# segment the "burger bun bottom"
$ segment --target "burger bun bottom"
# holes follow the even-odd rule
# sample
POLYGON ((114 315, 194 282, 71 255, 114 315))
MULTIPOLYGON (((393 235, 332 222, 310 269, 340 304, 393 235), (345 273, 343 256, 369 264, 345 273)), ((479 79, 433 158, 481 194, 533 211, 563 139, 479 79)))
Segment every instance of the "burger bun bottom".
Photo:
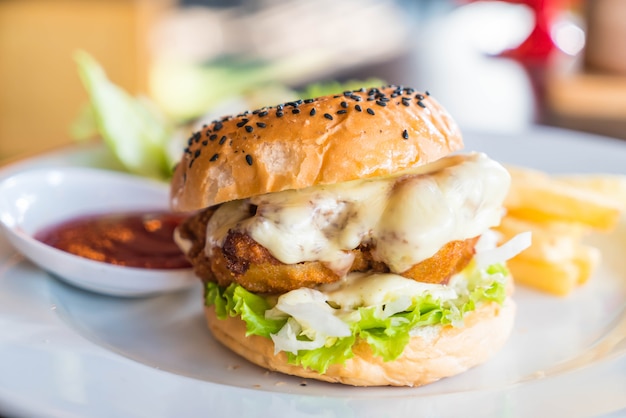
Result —
POLYGON ((445 377, 456 375, 486 361, 505 344, 512 330, 515 316, 515 304, 509 296, 502 305, 495 303, 484 304, 474 311, 466 315, 462 327, 445 326, 441 327, 430 327, 417 335, 413 336, 400 357, 393 361, 385 362, 379 356, 374 356, 368 344, 361 340, 353 347, 354 357, 342 364, 331 365, 324 374, 299 366, 287 363, 287 355, 283 352, 274 355, 274 345, 271 339, 254 335, 246 336, 246 323, 238 317, 229 317, 223 320, 218 319, 213 307, 204 307, 208 325, 214 337, 229 349, 253 363, 266 369, 300 377, 357 386, 421 386, 438 380, 445 377))

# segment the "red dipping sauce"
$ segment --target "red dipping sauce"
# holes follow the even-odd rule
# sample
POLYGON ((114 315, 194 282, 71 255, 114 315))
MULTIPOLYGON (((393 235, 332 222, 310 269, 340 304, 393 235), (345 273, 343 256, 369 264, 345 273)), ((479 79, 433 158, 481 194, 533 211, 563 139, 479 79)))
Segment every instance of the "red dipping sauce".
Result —
POLYGON ((44 229, 35 234, 36 239, 48 245, 78 256, 115 265, 152 269, 175 269, 191 267, 184 255, 173 239, 174 230, 185 216, 168 212, 130 212, 89 215, 71 219, 44 229))

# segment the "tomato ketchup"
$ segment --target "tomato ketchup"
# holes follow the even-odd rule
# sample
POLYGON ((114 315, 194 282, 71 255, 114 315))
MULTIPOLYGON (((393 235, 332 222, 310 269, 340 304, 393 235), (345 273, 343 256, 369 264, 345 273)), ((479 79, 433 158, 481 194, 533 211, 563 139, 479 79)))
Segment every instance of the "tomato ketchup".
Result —
POLYGON ((48 245, 75 255, 93 260, 122 266, 153 269, 167 269, 190 268, 189 263, 180 249, 174 241, 174 230, 184 218, 183 215, 162 211, 153 212, 134 212, 95 214, 77 217, 46 228, 34 235, 36 239, 48 245))

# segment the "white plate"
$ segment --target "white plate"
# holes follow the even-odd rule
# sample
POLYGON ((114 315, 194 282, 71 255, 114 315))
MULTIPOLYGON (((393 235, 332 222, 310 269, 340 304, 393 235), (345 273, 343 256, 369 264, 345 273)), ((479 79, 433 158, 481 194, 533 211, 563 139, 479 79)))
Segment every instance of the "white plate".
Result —
MULTIPOLYGON (((314 382, 266 372, 227 352, 212 339, 203 323, 200 285, 188 291, 141 300, 128 300, 90 294, 55 280, 15 253, 4 239, 0 238, 0 413, 25 416, 180 417, 203 416, 261 417, 446 416, 587 416, 626 414, 626 256, 626 224, 612 234, 594 239, 604 251, 604 263, 589 283, 567 298, 558 298, 519 288, 516 294, 519 310, 514 334, 503 350, 489 362, 462 375, 419 388, 357 388, 314 382)), ((558 172, 609 172, 626 174, 626 143, 555 129, 537 129, 515 137, 466 134, 467 149, 481 150, 504 162, 522 164, 558 172)), ((96 145, 49 154, 5 168, 0 177, 28 168, 61 165, 89 165, 105 167, 109 164, 96 145)))

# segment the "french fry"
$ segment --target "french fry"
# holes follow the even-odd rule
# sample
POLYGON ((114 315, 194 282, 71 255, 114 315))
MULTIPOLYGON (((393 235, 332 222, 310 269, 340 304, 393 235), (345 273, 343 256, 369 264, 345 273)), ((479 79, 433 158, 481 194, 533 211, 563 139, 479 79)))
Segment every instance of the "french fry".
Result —
POLYGON ((596 229, 608 231, 615 227, 620 218, 620 207, 615 201, 602 194, 586 188, 580 188, 565 181, 558 180, 540 172, 513 167, 508 167, 512 180, 510 191, 505 201, 505 206, 510 214, 519 218, 540 222, 559 221, 581 223, 596 229))
POLYGON ((504 241, 508 240, 517 235, 523 232, 530 231, 532 235, 532 243, 530 247, 523 251, 524 255, 531 258, 542 259, 553 262, 559 262, 565 259, 571 259, 577 250, 576 247, 588 230, 577 224, 558 222, 552 222, 538 223, 520 219, 507 215, 496 229, 502 236, 504 241))
POLYGON ((497 230, 505 241, 524 231, 532 231, 532 245, 509 261, 508 266, 516 282, 551 294, 564 296, 589 280, 600 261, 600 251, 596 248, 583 244, 584 237, 596 230, 609 231, 617 225, 622 210, 626 209, 626 176, 593 174, 589 175, 569 175, 551 176, 540 171, 517 167, 507 167, 512 177, 511 189, 505 203, 507 213, 497 230))
POLYGON ((626 209, 626 175, 589 174, 577 174, 573 175, 562 175, 556 176, 557 180, 573 187, 601 194, 606 198, 615 202, 622 210, 626 209))
POLYGON ((597 248, 589 246, 581 245, 577 249, 574 261, 579 269, 578 284, 579 286, 587 282, 600 261, 601 257, 600 251, 597 248))
POLYGON ((557 295, 565 295, 572 291, 576 286, 586 282, 593 272, 599 261, 600 255, 598 249, 580 244, 587 230, 578 224, 558 222, 536 223, 507 216, 496 230, 502 235, 504 241, 524 231, 532 231, 532 245, 507 263, 510 270, 516 282, 528 286, 557 295))
POLYGON ((500 224, 496 229, 508 239, 520 233, 527 231, 531 231, 534 238, 542 239, 542 237, 566 237, 573 240, 580 240, 590 233, 589 228, 579 223, 557 221, 543 222, 537 222, 518 218, 508 213, 502 220, 500 224))
POLYGON ((578 265, 572 262, 562 263, 554 263, 539 259, 528 258, 523 256, 517 256, 506 263, 516 283, 532 287, 539 290, 560 296, 564 296, 572 292, 576 286, 580 275, 578 265))
POLYGON ((536 258, 521 254, 508 261, 507 265, 516 283, 532 287, 555 295, 564 296, 568 294, 578 286, 585 283, 597 266, 600 258, 599 249, 583 245, 577 247, 571 258, 564 258, 557 262, 540 258, 536 258))

